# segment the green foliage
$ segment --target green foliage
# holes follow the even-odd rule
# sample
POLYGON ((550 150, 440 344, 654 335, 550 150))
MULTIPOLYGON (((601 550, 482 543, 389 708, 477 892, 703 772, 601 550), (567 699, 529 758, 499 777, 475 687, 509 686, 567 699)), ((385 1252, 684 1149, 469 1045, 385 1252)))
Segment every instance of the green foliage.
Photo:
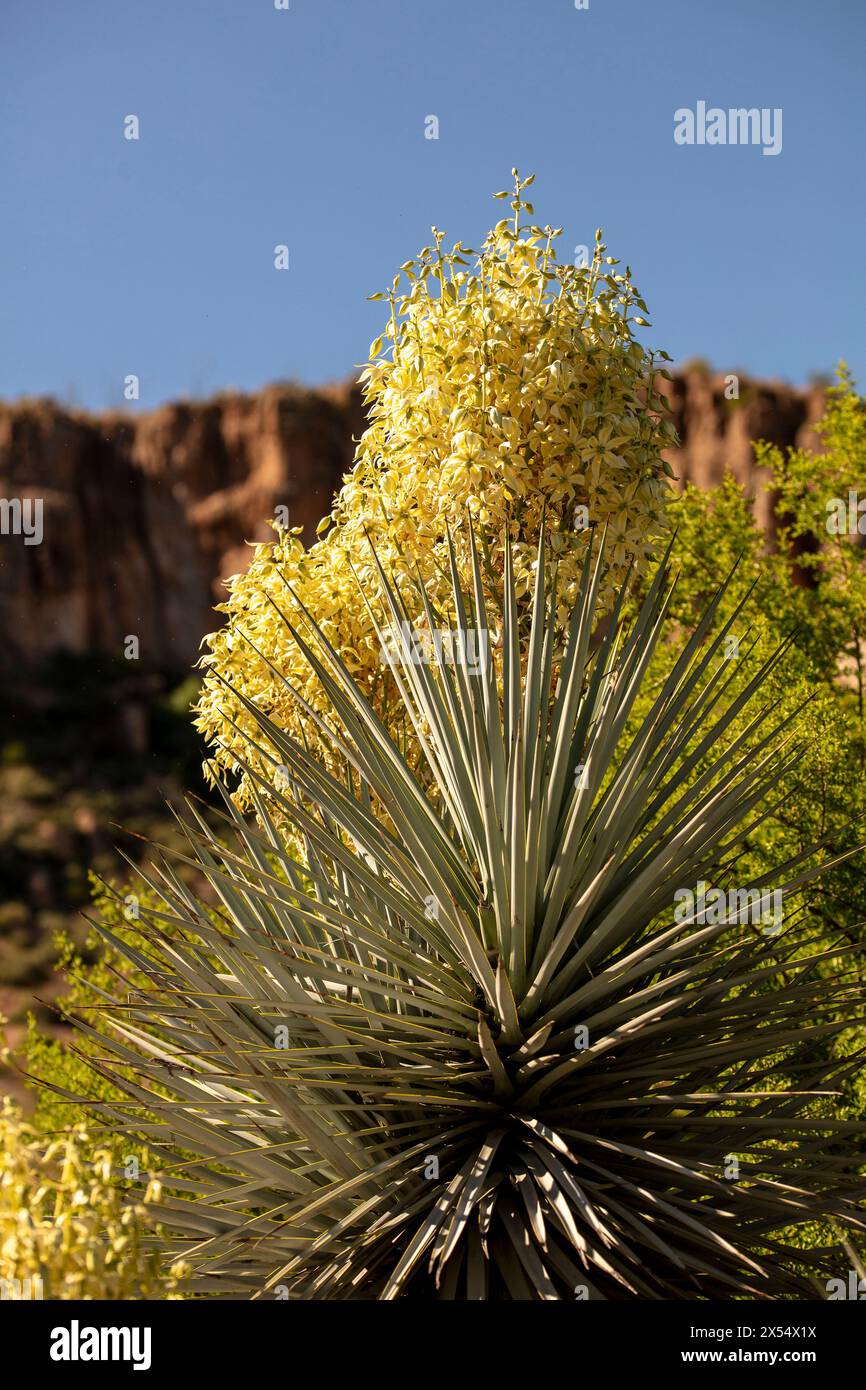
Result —
POLYGON ((866 633, 866 403, 857 395, 851 377, 844 364, 840 367, 837 385, 829 390, 827 409, 818 429, 824 449, 819 453, 798 449, 786 453, 766 444, 756 447, 756 461, 770 470, 775 491, 780 551, 784 559, 794 556, 808 583, 799 587, 786 586, 785 594, 805 634, 807 649, 828 680, 836 684, 841 673, 845 689, 852 690, 861 743, 858 753, 863 766, 864 699, 866 695, 864 664, 866 633), (853 516, 853 531, 839 525, 841 503, 847 511, 850 491, 864 503, 863 513, 853 516))
MULTIPOLYGON (((819 427, 823 453, 756 444, 756 462, 768 472, 775 519, 775 548, 756 524, 750 499, 729 473, 716 488, 704 490, 688 485, 672 506, 678 581, 672 604, 672 634, 689 624, 713 591, 720 574, 737 567, 721 612, 727 616, 749 591, 748 622, 733 629, 743 643, 766 655, 793 633, 794 641, 777 666, 767 673, 760 695, 786 716, 799 711, 796 723, 807 743, 810 755, 778 780, 772 815, 752 829, 743 861, 743 873, 755 876, 819 840, 830 854, 853 848, 866 840, 866 789, 862 669, 859 659, 866 612, 866 550, 861 537, 827 531, 828 503, 866 482, 866 411, 843 366, 819 427)), ((822 878, 820 891, 808 896, 810 913, 821 925, 824 939, 863 943, 866 920, 866 882, 861 855, 844 860, 822 878)), ((858 1071, 847 1079, 834 1102, 834 1113, 852 1119, 866 1117, 866 1076, 858 1071)), ((816 1052, 826 1061, 864 1045, 866 1030, 860 1025, 816 1052)), ((645 713, 653 684, 661 679, 669 653, 660 649, 653 664, 646 697, 637 701, 636 718, 645 713)), ((864 959, 858 951, 850 961, 862 977, 864 959)), ((817 967, 825 972, 839 967, 832 958, 817 967)), ((793 1241, 805 1240, 809 1231, 787 1233, 793 1241)), ((733 728, 745 728, 746 714, 734 721, 733 728)), ((736 689, 738 668, 732 660, 732 680, 736 689)))
MULTIPOLYGON (((675 552, 678 580, 672 604, 672 631, 689 626, 715 588, 719 575, 738 565, 721 610, 723 617, 751 590, 748 616, 732 629, 744 652, 754 642, 756 652, 767 654, 792 636, 792 644, 765 679, 760 696, 784 715, 802 709, 796 722, 809 744, 809 756, 779 780, 774 813, 749 838, 749 867, 754 873, 820 839, 831 853, 854 847, 866 838, 866 794, 862 667, 862 633, 866 632, 866 550, 860 537, 827 534, 827 502, 834 497, 844 498, 866 475, 866 412, 843 368, 820 427, 826 452, 819 454, 757 446, 757 461, 769 471, 777 524, 778 548, 770 551, 744 491, 729 474, 720 486, 705 492, 688 485, 671 509, 677 530, 675 552)), ((830 930, 842 929, 852 940, 862 940, 861 924, 866 923, 866 885, 860 860, 850 860, 826 878, 814 905, 830 930)), ((733 655, 729 666, 734 687, 738 680, 738 659, 733 655)), ((655 664, 658 680, 668 656, 660 651, 655 664)))
MULTIPOLYGON (((95 1101, 117 1098, 119 1094, 113 1086, 95 1073, 88 1059, 98 1055, 98 1048, 86 1034, 76 1038, 74 1048, 68 1039, 45 1035, 31 1013, 24 1051, 27 1078, 36 1085, 37 1103, 33 1121, 37 1128, 46 1131, 61 1131, 80 1119, 80 1104, 68 1097, 86 1094, 95 1101)), ((98 998, 112 987, 117 962, 115 952, 105 949, 94 929, 84 940, 84 954, 77 940, 63 934, 54 945, 57 955, 56 968, 64 973, 68 987, 58 1005, 62 1016, 70 1025, 76 1017, 87 1018, 98 998)), ((129 935, 129 925, 123 918, 123 898, 92 875, 93 911, 120 936, 129 935)))
MULTIPOLYGON (((82 1095, 92 1103, 117 1102, 123 1095, 98 1066, 102 1051, 100 1040, 88 1031, 80 1031, 73 1039, 47 1035, 31 1013, 24 1047, 25 1075, 35 1088, 36 1106, 32 1121, 37 1129, 48 1132, 62 1131, 80 1120, 82 1095)), ((140 988, 145 979, 128 967, 116 944, 107 943, 103 934, 91 927, 82 945, 69 935, 61 934, 56 941, 57 969, 63 973, 68 987, 56 1006, 62 1019, 72 1028, 77 1022, 88 1026, 98 1008, 116 987, 121 969, 126 970, 125 979, 131 988, 140 988)), ((92 904, 91 920, 98 920, 102 929, 110 931, 114 942, 131 946, 139 937, 128 915, 129 884, 109 883, 91 874, 92 904)), ((159 1160, 149 1151, 146 1135, 134 1126, 122 1126, 117 1140, 125 1152, 133 1141, 144 1170, 153 1171, 159 1160)), ((137 879, 132 885, 138 912, 146 913, 159 911, 159 894, 137 879)), ((113 1144, 116 1140, 104 1125, 100 1135, 101 1143, 113 1144)))

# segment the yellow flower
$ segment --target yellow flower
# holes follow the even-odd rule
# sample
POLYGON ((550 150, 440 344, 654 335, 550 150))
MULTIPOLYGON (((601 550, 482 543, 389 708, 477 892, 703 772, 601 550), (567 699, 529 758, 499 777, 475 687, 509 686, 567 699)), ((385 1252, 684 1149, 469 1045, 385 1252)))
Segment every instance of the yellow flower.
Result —
POLYGON ((277 725, 315 745, 315 728, 286 686, 294 686, 315 711, 327 712, 328 699, 289 632, 285 618, 298 622, 292 589, 325 629, 355 676, 368 684, 386 720, 389 675, 351 567, 354 563, 374 612, 378 609, 368 536, 387 570, 421 573, 435 608, 447 569, 447 530, 452 531, 462 572, 468 568, 467 510, 497 533, 513 537, 519 592, 528 593, 542 513, 557 553, 564 602, 577 580, 586 549, 609 523, 621 521, 603 580, 602 600, 613 600, 632 561, 638 574, 650 564, 665 529, 669 490, 660 456, 672 433, 653 383, 665 368, 632 337, 636 310, 648 312, 631 279, 608 264, 599 232, 591 267, 579 270, 556 259, 557 229, 514 225, 532 209, 521 196, 526 183, 516 179, 513 219, 497 223, 476 256, 458 241, 450 254, 442 250, 442 234, 405 267, 414 277, 406 294, 392 286, 387 324, 362 375, 369 423, 358 444, 354 468, 331 507, 330 528, 305 555, 296 533, 257 547, 248 571, 230 582, 226 627, 206 639, 205 683, 197 714, 198 727, 215 746, 216 761, 237 772, 240 758, 254 763, 258 755, 243 735, 253 727, 241 701, 232 697, 220 677, 266 712, 277 725), (574 529, 575 503, 588 507, 590 530, 574 529))
POLYGON ((117 1158, 102 1145, 96 1145, 84 1124, 75 1125, 61 1140, 50 1143, 26 1123, 8 1098, 0 1106, 0 1291, 3 1297, 15 1299, 129 1299, 181 1297, 180 1287, 189 1270, 164 1255, 155 1223, 147 1221, 146 1201, 158 1199, 155 1190, 140 1203, 130 1197, 117 1158))

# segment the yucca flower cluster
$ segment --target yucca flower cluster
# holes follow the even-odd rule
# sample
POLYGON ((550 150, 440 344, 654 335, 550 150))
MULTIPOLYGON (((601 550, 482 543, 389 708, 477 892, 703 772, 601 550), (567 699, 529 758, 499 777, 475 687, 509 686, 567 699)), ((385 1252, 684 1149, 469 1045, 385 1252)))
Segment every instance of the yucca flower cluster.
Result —
MULTIPOLYGON (((447 532, 455 533, 459 572, 469 575, 465 520, 468 512, 488 535, 510 538, 519 601, 530 593, 542 514, 546 514, 549 554, 558 560, 562 615, 567 612, 588 544, 609 528, 600 602, 609 602, 622 585, 629 567, 646 570, 664 526, 670 472, 660 452, 675 437, 654 387, 667 355, 650 353, 634 338, 648 311, 641 296, 596 233, 593 261, 584 267, 557 261, 556 244, 562 229, 536 226, 524 191, 534 180, 515 175, 512 217, 496 223, 477 254, 459 242, 446 254, 439 229, 417 258, 404 263, 387 293, 371 296, 388 302, 389 318, 362 375, 370 424, 359 441, 355 464, 310 550, 303 549, 299 527, 279 532, 275 541, 257 547, 248 571, 230 581, 226 628, 210 636, 198 724, 225 765, 236 767, 235 753, 251 754, 243 734, 253 727, 241 696, 252 700, 280 726, 298 732, 298 708, 285 683, 292 683, 317 712, 326 708, 318 681, 293 642, 280 615, 293 589, 383 713, 394 692, 355 579, 376 603, 378 591, 368 538, 394 573, 420 574, 435 611, 447 593, 447 532)), ((503 574, 500 541, 485 558, 490 578, 503 574)))
POLYGON ((185 1270, 179 1263, 166 1273, 153 1232, 153 1223, 148 1228, 146 1204, 159 1198, 159 1183, 152 1183, 141 1201, 131 1201, 109 1146, 98 1144, 83 1123, 50 1141, 25 1122, 12 1102, 6 1098, 0 1111, 0 1297, 7 1298, 83 1299, 177 1298, 185 1270))

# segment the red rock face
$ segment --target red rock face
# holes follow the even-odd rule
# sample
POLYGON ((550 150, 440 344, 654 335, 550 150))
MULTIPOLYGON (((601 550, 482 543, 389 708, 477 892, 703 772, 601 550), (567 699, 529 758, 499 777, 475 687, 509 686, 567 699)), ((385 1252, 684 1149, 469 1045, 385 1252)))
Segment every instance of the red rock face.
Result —
POLYGON ((818 387, 800 390, 781 385, 739 378, 739 400, 725 399, 726 376, 698 371, 684 371, 662 385, 666 390, 671 417, 682 445, 666 454, 681 483, 689 481, 705 489, 719 484, 729 470, 755 500, 756 519, 773 538, 771 497, 763 490, 767 481, 767 471, 755 468, 753 443, 763 439, 784 448, 799 447, 818 451, 821 446, 813 427, 823 413, 824 391, 818 387))
MULTIPOLYGON (((0 498, 43 498, 43 541, 27 546, 21 536, 0 534, 0 648, 10 660, 26 667, 59 650, 122 652, 126 636, 137 635, 142 657, 159 666, 186 668, 196 659, 202 635, 217 625, 212 606, 226 595, 222 580, 246 566, 250 545, 273 535, 267 522, 278 505, 289 507, 290 524, 302 526, 308 544, 352 460, 355 440, 364 426, 359 388, 349 385, 314 392, 275 384, 254 395, 224 394, 209 402, 172 404, 139 416, 72 414, 45 400, 0 406, 0 498)), ((822 394, 740 379, 738 401, 725 400, 725 378, 688 370, 667 383, 670 408, 682 445, 668 455, 680 479, 711 487, 728 468, 757 495, 762 481, 753 465, 752 441, 762 437, 782 446, 817 445, 812 427, 821 414, 822 394)), ((767 526, 770 499, 758 496, 758 517, 767 526)))

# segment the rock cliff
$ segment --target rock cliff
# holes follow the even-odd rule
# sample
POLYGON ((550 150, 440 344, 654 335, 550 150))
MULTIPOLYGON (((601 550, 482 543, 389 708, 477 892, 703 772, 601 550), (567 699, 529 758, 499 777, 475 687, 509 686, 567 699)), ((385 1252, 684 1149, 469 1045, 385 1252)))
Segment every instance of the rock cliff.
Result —
MULTIPOLYGON (((255 394, 223 393, 211 401, 170 404, 148 413, 84 415, 42 400, 0 404, 0 498, 43 498, 43 540, 26 546, 21 535, 0 534, 0 646, 8 658, 25 669, 58 652, 121 652, 127 635, 138 636, 141 657, 156 666, 184 669, 196 658, 201 637, 215 625, 212 605, 225 595, 221 580, 245 566, 249 544, 272 534, 266 522, 279 504, 288 507, 291 525, 301 525, 308 541, 353 458, 353 441, 364 427, 360 391, 353 384, 313 391, 277 383, 255 394)), ((678 373, 668 385, 668 401, 682 445, 668 455, 679 477, 705 486, 718 482, 727 466, 757 494, 760 481, 754 468, 752 441, 763 437, 781 445, 815 444, 812 428, 822 409, 821 389, 802 390, 740 378, 738 400, 725 400, 724 378, 697 368, 678 373)), ((767 500, 758 500, 758 514, 767 523, 767 500)))

